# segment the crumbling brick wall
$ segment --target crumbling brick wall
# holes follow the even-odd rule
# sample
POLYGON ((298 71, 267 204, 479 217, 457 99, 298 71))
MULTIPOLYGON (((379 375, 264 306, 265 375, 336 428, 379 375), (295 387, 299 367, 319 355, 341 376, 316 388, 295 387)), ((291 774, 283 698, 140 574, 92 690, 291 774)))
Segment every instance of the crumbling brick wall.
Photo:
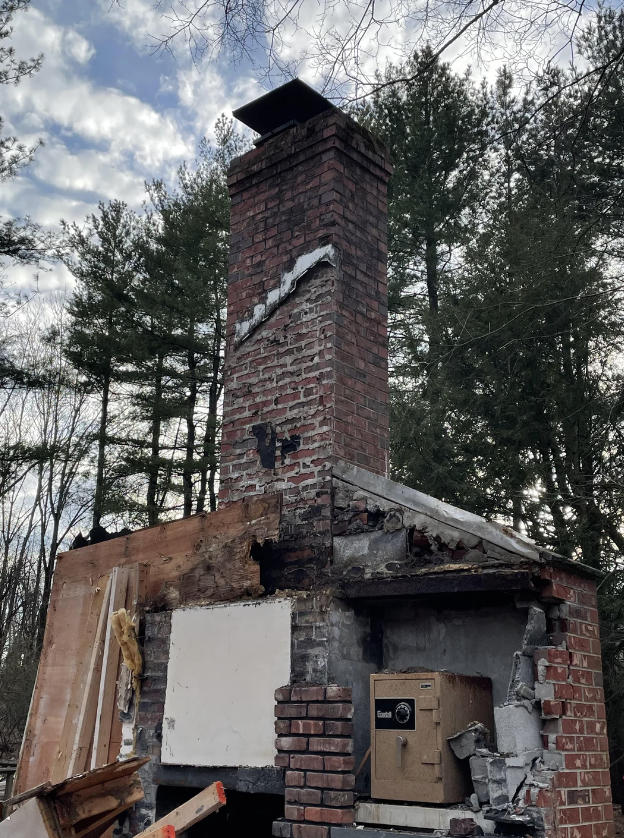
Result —
POLYGON ((156 815, 156 800, 157 786, 154 782, 154 775, 160 762, 163 718, 170 644, 171 624, 171 611, 165 611, 158 613, 146 613, 145 618, 145 634, 143 648, 143 672, 136 726, 136 756, 151 756, 150 762, 141 768, 140 773, 146 798, 131 809, 130 818, 131 835, 137 834, 155 821, 156 815))
POLYGON ((391 169, 384 149, 344 114, 333 110, 271 139, 233 164, 229 177, 232 213, 220 500, 224 503, 254 492, 283 491, 282 545, 265 565, 263 584, 269 587, 307 587, 330 558, 331 465, 338 458, 382 474, 387 473, 388 435, 387 308, 386 268, 387 182, 391 169), (301 277, 294 291, 237 346, 235 338, 236 325, 253 315, 255 306, 263 304, 300 257, 326 247, 333 248, 333 263, 321 262, 301 277))
POLYGON ((609 758, 595 582, 560 569, 547 567, 540 572, 546 584, 541 597, 552 603, 549 610, 549 627, 552 646, 537 649, 534 656, 536 667, 536 697, 541 699, 544 742, 549 766, 557 769, 547 788, 533 789, 531 802, 542 809, 549 838, 612 838, 614 832, 609 769, 609 758))
POLYGON ((355 782, 353 748, 353 708, 350 688, 307 684, 300 686, 287 686, 276 690, 276 753, 275 764, 285 770, 285 817, 273 824, 273 835, 279 838, 328 838, 330 825, 354 823, 354 788, 355 782))

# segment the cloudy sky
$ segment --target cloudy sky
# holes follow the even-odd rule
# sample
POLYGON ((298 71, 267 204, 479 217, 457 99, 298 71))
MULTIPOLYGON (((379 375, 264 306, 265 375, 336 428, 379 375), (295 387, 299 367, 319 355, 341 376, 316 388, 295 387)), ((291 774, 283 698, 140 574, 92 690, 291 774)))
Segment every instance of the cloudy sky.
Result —
MULTIPOLYGON (((34 0, 29 11, 15 15, 12 42, 20 58, 45 53, 42 71, 17 86, 2 87, 1 112, 5 120, 5 132, 31 144, 43 140, 33 163, 13 181, 0 185, 0 216, 29 217, 47 227, 57 228, 60 219, 79 222, 96 209, 99 200, 121 199, 139 210, 144 197, 144 182, 158 176, 171 183, 182 160, 193 160, 199 139, 211 135, 217 117, 265 92, 252 67, 207 59, 195 66, 182 39, 174 44, 175 53, 154 54, 154 36, 169 30, 156 8, 154 0, 34 0)), ((60 265, 34 279, 31 267, 12 271, 11 278, 15 288, 45 291, 70 285, 72 279, 60 265)), ((281 57, 296 58, 306 49, 306 31, 313 31, 316 21, 313 16, 285 38, 281 57)), ((367 58, 371 72, 387 57, 396 60, 405 32, 396 26, 374 58, 367 58)), ((326 24, 329 31, 341 32, 347 24, 347 3, 329 3, 333 16, 326 24)), ((458 43, 444 57, 461 70, 472 58, 458 43)), ((298 74, 311 84, 321 85, 312 64, 299 66, 298 74)), ((300 15, 318 15, 318 4, 304 2, 300 15)), ((494 61, 485 70, 490 75, 498 62, 494 61)))
MULTIPOLYGON (((249 68, 207 62, 195 67, 181 42, 178 55, 154 56, 149 35, 164 28, 150 0, 124 0, 123 7, 111 6, 110 0, 34 0, 29 11, 15 15, 12 42, 20 58, 45 53, 42 71, 17 86, 2 87, 2 114, 5 120, 5 134, 12 134, 29 143, 43 142, 32 163, 13 181, 0 185, 0 214, 16 217, 28 216, 47 227, 57 227, 60 219, 79 222, 96 209, 99 200, 121 199, 139 210, 144 196, 144 181, 159 176, 171 181, 180 162, 193 159, 199 138, 210 135, 218 116, 264 92, 249 68)), ((69 280, 61 267, 39 276, 40 290, 61 286, 69 280)), ((25 288, 33 284, 32 269, 24 269, 12 278, 25 288)))

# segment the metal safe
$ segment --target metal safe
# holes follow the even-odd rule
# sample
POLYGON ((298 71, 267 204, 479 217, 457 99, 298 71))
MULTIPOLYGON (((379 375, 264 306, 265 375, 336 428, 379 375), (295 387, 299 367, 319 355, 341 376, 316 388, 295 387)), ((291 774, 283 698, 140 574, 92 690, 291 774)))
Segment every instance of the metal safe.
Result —
POLYGON ((468 766, 456 758, 447 741, 447 737, 454 735, 474 721, 482 722, 491 732, 493 728, 492 688, 490 679, 443 672, 419 672, 407 674, 371 674, 371 797, 380 799, 445 804, 460 803, 473 791, 468 766))

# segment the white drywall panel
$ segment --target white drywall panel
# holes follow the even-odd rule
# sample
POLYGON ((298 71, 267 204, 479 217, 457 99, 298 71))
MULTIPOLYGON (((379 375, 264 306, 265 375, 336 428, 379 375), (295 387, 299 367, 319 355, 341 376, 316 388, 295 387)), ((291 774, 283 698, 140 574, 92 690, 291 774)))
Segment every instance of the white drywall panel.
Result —
POLYGON ((42 805, 37 798, 31 798, 4 820, 0 824, 0 838, 50 838, 57 834, 53 826, 46 824, 46 818, 42 809, 42 805))
POLYGON ((283 599, 242 602, 233 604, 173 610, 164 718, 161 762, 167 764, 206 766, 250 766, 261 767, 273 765, 275 753, 274 710, 274 690, 290 682, 291 602, 283 599))

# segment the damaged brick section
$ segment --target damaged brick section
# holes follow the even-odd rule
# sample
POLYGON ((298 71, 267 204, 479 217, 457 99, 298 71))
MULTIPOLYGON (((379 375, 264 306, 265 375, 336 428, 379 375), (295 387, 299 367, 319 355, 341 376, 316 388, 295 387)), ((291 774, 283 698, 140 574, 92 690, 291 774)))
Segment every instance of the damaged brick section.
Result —
POLYGON ((536 697, 541 700, 543 725, 544 762, 556 771, 544 788, 527 790, 527 800, 542 809, 548 838, 612 838, 614 830, 609 768, 609 758, 595 582, 564 570, 548 567, 542 569, 541 576, 546 584, 541 597, 554 603, 549 608, 549 629, 552 646, 536 649, 534 655, 536 670, 536 697))
POLYGON ((235 161, 228 177, 232 207, 227 337, 220 501, 229 502, 252 493, 283 492, 284 503, 280 543, 263 566, 262 584, 269 590, 312 587, 331 556, 331 467, 338 458, 381 474, 387 472, 388 424, 386 245, 387 183, 391 169, 385 150, 343 113, 331 111, 277 136, 235 161), (278 294, 285 275, 319 249, 332 251, 333 259, 312 264, 289 294, 278 294), (237 346, 235 335, 267 300, 275 298, 277 304, 237 346))
POLYGON ((354 788, 355 784, 353 748, 353 709, 351 688, 332 685, 327 686, 306 684, 282 687, 276 691, 275 725, 277 755, 274 763, 285 770, 285 816, 273 824, 273 835, 277 838, 329 838, 330 825, 351 825, 354 821, 354 788))
POLYGON ((136 756, 151 756, 150 762, 140 769, 140 773, 145 793, 144 799, 129 811, 131 834, 139 833, 156 821, 156 793, 158 788, 153 779, 160 763, 161 751, 163 718, 170 644, 171 622, 171 611, 165 611, 158 613, 147 613, 145 619, 145 633, 143 673, 136 728, 136 756))

